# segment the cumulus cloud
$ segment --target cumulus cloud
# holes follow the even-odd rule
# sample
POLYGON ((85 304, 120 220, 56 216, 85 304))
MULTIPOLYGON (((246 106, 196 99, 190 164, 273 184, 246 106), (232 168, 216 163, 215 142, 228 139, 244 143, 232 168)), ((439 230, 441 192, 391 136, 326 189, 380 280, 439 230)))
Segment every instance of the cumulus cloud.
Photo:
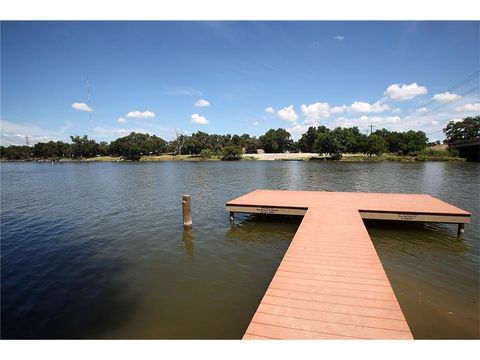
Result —
POLYGON ((348 110, 348 107, 346 105, 342 105, 340 106, 335 106, 331 107, 330 112, 333 113, 342 113, 348 110))
POLYGON ((476 113, 480 112, 480 103, 468 103, 456 108, 456 111, 459 112, 472 112, 470 113, 478 112, 476 113))
POLYGON ((315 124, 322 118, 328 118, 330 115, 330 105, 327 103, 321 103, 317 102, 317 103, 306 105, 305 104, 301 105, 301 109, 306 118, 305 122, 309 124, 315 124))
POLYGON ((200 114, 195 113, 191 115, 191 121, 194 123, 202 125, 206 125, 210 123, 209 122, 205 117, 198 115, 200 114))
POLYGON ((430 110, 425 107, 423 107, 418 109, 417 108, 416 112, 421 113, 425 113, 429 111, 430 110))
POLYGON ((273 113, 275 112, 273 108, 274 107, 267 107, 266 109, 265 107, 265 112, 269 113, 273 113))
POLYGON ((88 112, 92 112, 93 110, 92 108, 85 103, 74 103, 71 105, 73 109, 88 112))
POLYGON ((433 125, 437 125, 440 123, 436 120, 432 120, 431 123, 433 125))
POLYGON ((290 122, 295 123, 298 118, 298 116, 295 112, 292 105, 289 106, 282 109, 277 112, 278 117, 283 120, 286 121, 290 122))
POLYGON ((386 96, 394 100, 404 101, 409 100, 417 96, 426 94, 428 91, 426 87, 420 86, 416 83, 413 83, 408 85, 404 84, 400 85, 401 84, 393 84, 388 87, 385 92, 386 96))
POLYGON ((125 118, 121 117, 120 116, 117 120, 118 123, 123 123, 121 124, 126 123, 127 123, 127 120, 125 118))
POLYGON ((254 122, 253 125, 253 126, 257 126, 260 124, 258 122, 254 122))
POLYGON ((132 111, 127 113, 126 116, 126 117, 131 118, 137 118, 146 119, 150 119, 155 117, 155 113, 147 110, 148 111, 132 111))
POLYGON ((337 35, 333 38, 337 41, 341 41, 340 42, 344 40, 345 37, 342 35, 337 35))
POLYGON ((451 93, 447 91, 447 92, 436 94, 432 97, 432 100, 444 103, 456 100, 458 100, 462 97, 461 96, 454 93, 451 93))
POLYGON ((209 107, 210 105, 209 101, 205 99, 198 99, 194 104, 195 107, 209 107))
POLYGON ((378 101, 373 104, 367 103, 368 102, 355 101, 350 107, 351 111, 357 113, 378 113, 383 112, 389 109, 390 108, 388 104, 383 104, 378 101))

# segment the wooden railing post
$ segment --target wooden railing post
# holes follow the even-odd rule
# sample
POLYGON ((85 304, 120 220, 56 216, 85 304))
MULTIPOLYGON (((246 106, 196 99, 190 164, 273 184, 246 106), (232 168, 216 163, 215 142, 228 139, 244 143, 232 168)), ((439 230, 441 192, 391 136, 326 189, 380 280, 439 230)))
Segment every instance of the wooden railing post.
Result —
POLYGON ((187 230, 191 229, 192 227, 191 206, 191 196, 189 195, 183 195, 182 203, 183 217, 183 221, 184 229, 187 230))

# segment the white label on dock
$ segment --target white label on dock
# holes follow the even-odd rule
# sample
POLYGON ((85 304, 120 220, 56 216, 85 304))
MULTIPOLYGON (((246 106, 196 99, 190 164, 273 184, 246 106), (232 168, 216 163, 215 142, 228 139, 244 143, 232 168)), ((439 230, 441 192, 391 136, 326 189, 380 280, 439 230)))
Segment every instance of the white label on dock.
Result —
POLYGON ((417 215, 413 214, 403 214, 399 213, 401 214, 397 214, 400 220, 407 221, 415 221, 417 217, 417 215))
POLYGON ((257 210, 259 213, 266 214, 274 214, 278 213, 278 209, 270 208, 265 208, 261 207, 263 208, 257 208, 257 210))

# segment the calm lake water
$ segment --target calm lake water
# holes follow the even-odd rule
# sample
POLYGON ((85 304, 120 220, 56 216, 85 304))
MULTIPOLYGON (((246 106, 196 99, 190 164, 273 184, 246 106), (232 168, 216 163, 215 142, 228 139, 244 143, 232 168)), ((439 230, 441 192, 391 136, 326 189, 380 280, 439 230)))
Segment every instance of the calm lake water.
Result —
POLYGON ((23 163, 1 163, 1 337, 6 338, 241 338, 301 220, 297 218, 262 217, 237 214, 233 227, 223 207, 226 201, 256 189, 272 189, 428 193, 473 213, 472 224, 467 224, 462 238, 456 236, 456 225, 368 222, 367 227, 415 338, 479 338, 480 203, 479 199, 480 165, 471 163, 379 163, 267 162, 242 162, 77 163, 47 164, 23 163), (181 195, 191 193, 193 202, 193 231, 184 234, 181 216, 181 195))

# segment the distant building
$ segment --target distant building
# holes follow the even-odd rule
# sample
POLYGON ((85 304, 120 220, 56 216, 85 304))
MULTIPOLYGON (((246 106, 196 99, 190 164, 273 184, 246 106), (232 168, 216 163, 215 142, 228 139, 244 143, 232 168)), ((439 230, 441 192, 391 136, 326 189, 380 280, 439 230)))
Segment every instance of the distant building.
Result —
POLYGON ((266 152, 262 149, 257 149, 257 154, 263 154, 266 152))

